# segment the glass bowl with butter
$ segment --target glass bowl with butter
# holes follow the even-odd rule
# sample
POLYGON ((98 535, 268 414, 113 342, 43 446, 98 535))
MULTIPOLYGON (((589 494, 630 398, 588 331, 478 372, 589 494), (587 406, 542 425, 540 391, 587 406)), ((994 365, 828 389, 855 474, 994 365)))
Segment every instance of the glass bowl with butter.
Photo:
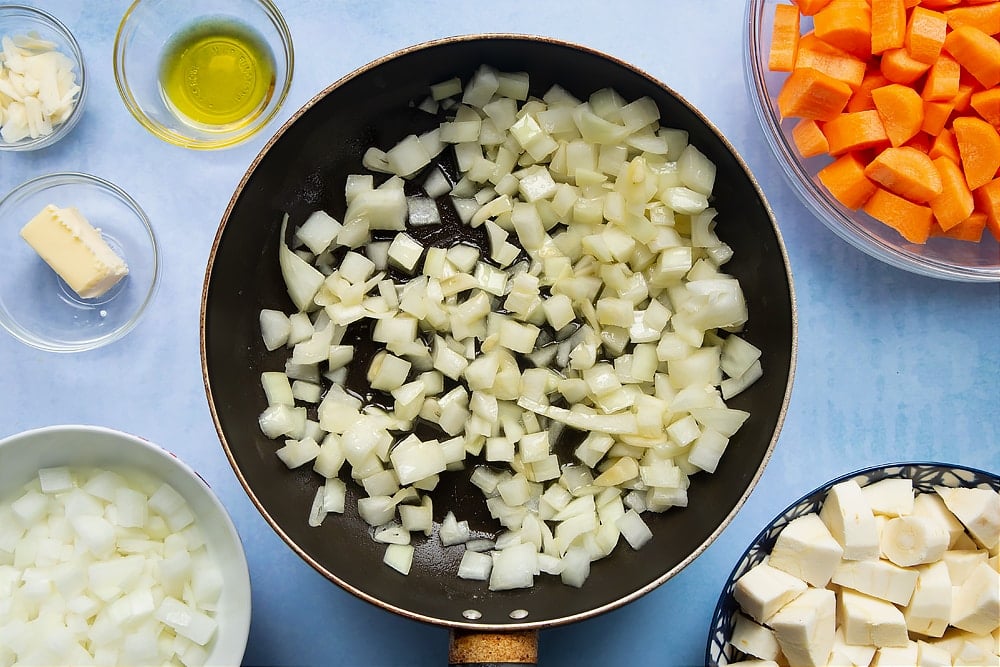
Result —
POLYGON ((0 325, 21 342, 38 349, 55 352, 77 352, 97 348, 118 340, 134 328, 156 291, 159 272, 159 257, 156 239, 148 217, 136 201, 117 185, 98 177, 81 173, 55 173, 28 180, 0 200, 0 265, 5 268, 0 280, 0 325))
POLYGON ((114 71, 117 87, 127 109, 142 126, 165 142, 192 149, 218 149, 235 145, 250 138, 273 119, 284 102, 291 83, 294 57, 291 36, 281 13, 270 0, 135 0, 125 13, 116 35, 114 47, 114 71))
POLYGON ((59 19, 40 9, 14 4, 2 4, 0 8, 0 93, 0 134, 0 151, 31 151, 51 146, 70 133, 82 116, 88 87, 84 57, 80 47, 70 30, 59 19))

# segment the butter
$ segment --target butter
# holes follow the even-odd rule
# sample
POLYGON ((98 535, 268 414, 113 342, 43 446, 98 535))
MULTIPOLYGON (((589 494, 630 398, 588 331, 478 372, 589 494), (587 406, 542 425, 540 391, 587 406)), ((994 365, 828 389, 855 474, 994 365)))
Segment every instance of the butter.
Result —
POLYGON ((98 230, 93 227, 76 208, 60 208, 49 204, 20 230, 20 235, 53 270, 82 298, 95 298, 104 294, 128 274, 128 266, 106 243, 98 230))

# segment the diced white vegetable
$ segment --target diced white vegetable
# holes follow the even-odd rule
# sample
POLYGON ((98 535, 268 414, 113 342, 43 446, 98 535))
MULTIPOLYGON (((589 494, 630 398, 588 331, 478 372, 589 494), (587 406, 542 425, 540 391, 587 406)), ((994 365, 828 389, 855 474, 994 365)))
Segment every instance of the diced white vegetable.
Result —
POLYGON ((321 210, 316 210, 295 230, 295 238, 305 245, 314 255, 318 255, 328 249, 335 239, 341 228, 341 224, 326 212, 321 210))
POLYGON ((495 591, 522 588, 528 588, 532 586, 537 569, 538 552, 533 544, 526 543, 509 546, 504 549, 492 552, 492 558, 493 564, 489 579, 489 589, 495 591))
POLYGON ((38 471, 38 478, 42 492, 48 494, 53 494, 68 490, 73 487, 72 479, 70 473, 70 469, 64 466, 59 467, 43 468, 38 471))
POLYGON ((156 637, 177 638, 193 646, 210 642, 216 633, 215 609, 223 587, 222 575, 208 554, 187 502, 172 489, 128 468, 117 471, 82 468, 43 469, 18 500, 0 505, 5 532, 18 525, 19 515, 37 518, 30 535, 18 530, 19 558, 0 566, 0 655, 6 664, 40 660, 48 664, 93 664, 94 659, 105 655, 100 647, 92 655, 82 644, 111 648, 114 655, 131 664, 168 662, 176 652, 171 641, 157 643, 156 637), (30 629, 17 619, 38 614, 30 629), (58 489, 58 493, 42 494, 36 489, 58 489))
POLYGON ((263 309, 260 313, 259 320, 262 337, 265 347, 269 351, 273 351, 285 345, 288 340, 291 329, 290 321, 287 315, 280 311, 269 309, 263 309))
POLYGON ((449 511, 445 516, 442 522, 439 532, 439 538, 444 546, 451 546, 467 542, 470 538, 471 534, 469 526, 467 521, 458 521, 453 512, 449 511))
MULTIPOLYGON (((371 148, 362 161, 370 171, 394 173, 377 187, 371 174, 351 175, 345 185, 346 213, 339 229, 322 215, 296 230, 297 258, 325 276, 315 291, 309 273, 299 277, 295 312, 286 325, 271 315, 265 346, 290 345, 293 359, 272 379, 260 427, 272 438, 289 438, 278 454, 290 465, 308 463, 332 485, 345 464, 367 493, 358 510, 382 540, 404 547, 410 531, 433 532, 428 495, 445 472, 462 467, 468 455, 482 456, 505 471, 477 467, 470 480, 483 490, 489 512, 505 527, 488 559, 469 557, 464 574, 489 581, 492 590, 529 586, 537 573, 559 574, 568 585, 583 585, 591 561, 611 554, 622 535, 636 549, 652 537, 639 512, 687 506, 689 474, 716 468, 728 442, 749 416, 723 403, 761 377, 760 350, 733 334, 749 316, 739 283, 718 269, 732 255, 715 231, 725 223, 709 205, 716 169, 682 131, 659 126, 660 111, 649 97, 628 102, 612 89, 601 89, 582 102, 557 86, 528 102, 528 76, 482 66, 464 88, 457 78, 436 85, 419 108, 449 115, 436 129, 406 137, 387 151, 371 148), (427 247, 406 229, 440 223, 437 198, 448 194, 462 223, 485 228, 486 257, 473 245, 442 246, 436 237, 427 247), (358 360, 342 336, 357 322, 378 346, 365 369, 370 388, 392 394, 391 408, 349 395, 342 387, 358 360), (589 434, 574 452, 580 463, 563 467, 554 447, 566 425, 589 434), (418 419, 446 433, 441 442, 405 435, 418 419), (447 144, 459 169, 454 182, 435 157, 447 144), (403 178, 424 172, 423 194, 404 194, 403 178), (358 249, 336 260, 330 244, 358 249), (294 402, 318 404, 315 421, 294 402), (397 284, 379 272, 414 276, 397 284)), ((439 534, 447 545, 470 540, 468 525, 449 512, 439 534)), ((330 509, 326 488, 317 493, 308 520, 317 524, 330 509)), ((388 561, 410 568, 403 551, 388 561)))
POLYGON ((413 273, 423 253, 424 249, 421 244, 405 233, 402 233, 395 236, 389 247, 389 259, 392 264, 409 273, 413 273))
POLYGON ((630 509, 617 520, 615 524, 620 530, 622 535, 633 549, 639 549, 647 543, 653 536, 651 531, 636 511, 630 509))
POLYGON ((387 548, 382 561, 390 567, 404 575, 408 574, 412 566, 414 551, 414 547, 410 545, 396 544, 390 544, 387 548))
POLYGON ((463 553, 458 572, 458 577, 465 579, 484 581, 488 581, 489 579, 493 561, 492 557, 488 554, 468 550, 463 553))

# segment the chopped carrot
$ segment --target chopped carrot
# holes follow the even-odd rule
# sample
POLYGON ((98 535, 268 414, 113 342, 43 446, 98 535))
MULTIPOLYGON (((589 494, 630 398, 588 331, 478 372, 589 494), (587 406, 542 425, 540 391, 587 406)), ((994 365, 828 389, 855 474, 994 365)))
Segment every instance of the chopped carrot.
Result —
POLYGON ((990 88, 1000 83, 1000 42, 972 25, 961 25, 948 33, 944 43, 944 48, 971 74, 986 88, 990 88))
POLYGON ((914 203, 882 188, 876 188, 876 190, 864 205, 864 211, 874 218, 897 230, 904 238, 913 243, 924 244, 929 236, 933 221, 933 214, 930 207, 914 203))
POLYGON ((933 159, 943 156, 947 157, 960 164, 961 158, 956 140, 953 132, 949 128, 944 128, 935 138, 928 155, 933 159))
POLYGON ((815 120, 809 119, 802 119, 793 127, 792 132, 793 140, 799 152, 802 157, 813 157, 829 152, 829 144, 819 125, 815 120))
POLYGON ((798 6, 802 15, 807 16, 812 16, 825 7, 831 0, 792 0, 792 2, 798 6))
POLYGON ((1000 166, 1000 135, 994 127, 982 119, 974 117, 957 117, 952 124, 961 158, 961 162, 969 188, 974 190, 994 179, 1000 166))
POLYGON ((1000 2, 990 2, 986 4, 951 8, 944 11, 950 27, 956 28, 962 25, 967 25, 975 27, 989 35, 995 35, 1000 33, 1000 2))
POLYGON ((928 101, 945 101, 954 98, 959 92, 961 68, 957 61, 946 54, 940 54, 929 70, 927 76, 921 96, 928 101))
POLYGON ((791 71, 795 63, 800 33, 800 15, 795 5, 778 4, 775 7, 769 58, 769 69, 773 71, 791 71))
POLYGON ((816 176, 833 198, 852 210, 863 209, 913 243, 925 243, 929 235, 978 243, 987 228, 1000 242, 1000 0, 785 0, 774 8, 768 65, 771 71, 788 73, 775 99, 781 119, 794 119, 786 133, 801 158, 829 156, 833 159, 816 176))
POLYGON ((796 68, 785 81, 777 98, 778 107, 782 117, 795 117, 825 120, 837 116, 844 107, 852 92, 849 85, 817 70, 809 68, 796 68))
POLYGON ((945 237, 957 240, 978 243, 982 240, 983 233, 987 224, 987 217, 985 213, 979 212, 973 212, 969 217, 944 231, 938 224, 931 227, 930 237, 945 237))
POLYGON ((875 105, 871 95, 872 90, 888 85, 891 83, 881 72, 878 68, 867 71, 860 85, 854 91, 845 108, 845 111, 851 112, 875 109, 875 105))
POLYGON ((859 58, 833 45, 827 43, 815 36, 814 32, 809 32, 800 39, 794 68, 811 68, 822 72, 855 88, 862 83, 866 70, 866 63, 859 58))
POLYGON ((878 187, 864 175, 864 161, 855 153, 848 153, 841 156, 817 172, 817 177, 835 198, 849 209, 854 210, 861 208, 878 187))
POLYGON ((1000 88, 994 88, 978 91, 971 94, 970 99, 970 104, 980 117, 987 121, 995 127, 1000 128, 1000 88))
POLYGON ((866 176, 886 189, 915 203, 926 203, 942 192, 942 183, 936 167, 928 155, 910 147, 888 147, 864 168, 866 176))
POLYGON ((932 144, 933 138, 925 132, 920 132, 907 142, 906 146, 913 148, 927 154, 929 154, 932 144))
POLYGON ((929 9, 945 9, 960 4, 962 0, 921 0, 918 4, 929 9))
POLYGON ((978 210, 986 214, 987 218, 987 226, 997 241, 1000 241, 1000 178, 997 178, 975 190, 974 195, 978 210))
POLYGON ((954 105, 954 110, 957 114, 961 114, 967 111, 971 102, 971 98, 974 88, 973 86, 965 83, 960 83, 958 93, 953 97, 951 101, 954 105))
POLYGON ((882 73, 892 82, 904 84, 911 84, 921 77, 930 67, 930 65, 912 58, 904 47, 897 49, 889 49, 882 54, 880 65, 882 73))
POLYGON ((903 0, 871 0, 871 54, 877 55, 889 49, 904 47, 904 38, 907 18, 905 6, 903 0))
POLYGON ((892 146, 897 147, 905 143, 919 132, 923 123, 924 109, 924 103, 919 94, 913 89, 907 86, 899 84, 892 84, 872 90, 872 98, 887 135, 892 146))
POLYGON ((863 57, 869 57, 872 51, 871 44, 872 22, 871 10, 867 0, 833 0, 813 16, 814 30, 817 37, 850 53, 863 57))
POLYGON ((907 25, 904 41, 904 45, 911 57, 918 61, 929 64, 933 63, 939 56, 944 43, 947 30, 947 19, 945 15, 922 6, 917 6, 911 11, 907 25))
POLYGON ((888 137, 877 110, 864 111, 838 114, 825 123, 822 129, 829 143, 831 155, 837 156, 849 151, 853 151, 888 144, 888 137))
POLYGON ((946 231, 968 218, 974 210, 974 202, 972 193, 968 187, 961 169, 957 163, 946 157, 942 156, 933 161, 933 165, 937 169, 942 185, 942 191, 929 201, 934 216, 943 231, 946 231))
POLYGON ((954 103, 951 101, 937 102, 927 102, 925 101, 923 105, 923 122, 921 126, 921 130, 932 136, 936 136, 945 128, 946 124, 949 119, 954 108, 954 103))

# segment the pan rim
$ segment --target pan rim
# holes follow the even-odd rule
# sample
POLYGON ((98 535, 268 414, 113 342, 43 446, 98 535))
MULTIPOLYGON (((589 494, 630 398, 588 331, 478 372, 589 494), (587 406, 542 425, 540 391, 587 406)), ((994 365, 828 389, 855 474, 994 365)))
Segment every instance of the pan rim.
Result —
MULTIPOLYGON (((240 181, 223 215, 209 254, 202 290, 199 327, 200 353, 203 381, 214 425, 228 461, 241 485, 254 506, 272 529, 294 552, 321 575, 355 596, 376 606, 409 619, 446 628, 479 632, 505 632, 528 631, 563 625, 595 617, 623 606, 654 590, 688 566, 710 546, 732 521, 752 493, 770 460, 784 423, 791 397, 798 352, 798 313, 792 272, 787 250, 772 208, 759 183, 744 159, 716 125, 682 95, 662 81, 634 65, 600 50, 563 39, 531 34, 501 32, 497 33, 472 33, 433 39, 402 48, 362 65, 334 82, 312 97, 277 130, 250 164, 240 181), (231 215, 250 178, 274 145, 298 119, 333 91, 389 61, 417 52, 455 43, 506 40, 549 44, 590 54, 636 74, 669 94, 699 119, 731 155, 748 180, 766 213, 779 250, 788 287, 790 308, 790 341, 789 364, 781 406, 778 412, 774 430, 761 462, 746 489, 724 519, 702 543, 675 566, 647 584, 616 599, 573 614, 535 621, 514 621, 507 623, 482 623, 442 618, 421 613, 387 602, 344 580, 328 570, 301 548, 276 522, 253 491, 236 461, 223 429, 216 407, 208 371, 206 336, 207 303, 216 256, 231 215)), ((531 588, 519 591, 527 595, 531 588)))

